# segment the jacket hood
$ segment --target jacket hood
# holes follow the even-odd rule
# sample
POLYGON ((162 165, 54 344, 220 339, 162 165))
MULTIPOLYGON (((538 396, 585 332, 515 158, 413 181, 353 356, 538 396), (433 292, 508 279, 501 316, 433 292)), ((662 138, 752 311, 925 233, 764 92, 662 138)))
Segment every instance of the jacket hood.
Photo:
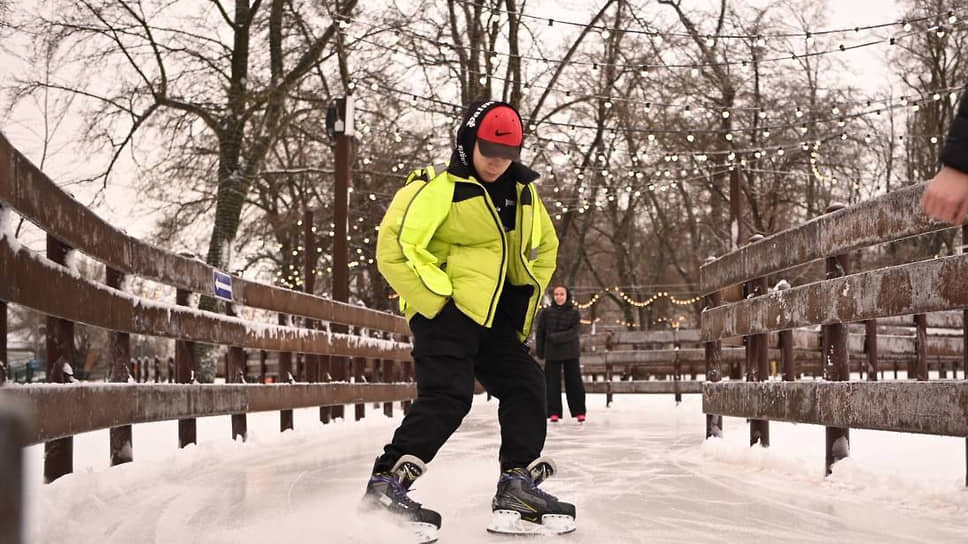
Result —
MULTIPOLYGON (((477 139, 478 126, 480 121, 488 111, 498 106, 506 106, 518 113, 515 107, 501 101, 489 100, 473 102, 464 112, 461 124, 456 135, 455 142, 448 168, 448 172, 459 177, 468 178, 472 176, 479 180, 479 176, 474 168, 472 156, 477 139)), ((517 161, 513 161, 502 177, 510 176, 513 180, 525 184, 531 183, 539 177, 538 173, 517 161)))
POLYGON ((557 309, 570 309, 574 307, 574 303, 571 290, 565 286, 558 285, 553 288, 552 292, 552 296, 551 307, 557 309), (559 306, 554 299, 553 290, 559 287, 563 287, 566 292, 566 299, 564 303, 559 306))

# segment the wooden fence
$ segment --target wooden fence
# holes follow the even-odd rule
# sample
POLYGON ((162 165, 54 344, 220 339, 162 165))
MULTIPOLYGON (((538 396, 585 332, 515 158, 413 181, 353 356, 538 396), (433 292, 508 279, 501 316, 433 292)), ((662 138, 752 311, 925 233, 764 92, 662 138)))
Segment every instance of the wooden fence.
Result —
POLYGON ((246 438, 246 413, 280 410, 280 430, 292 429, 294 408, 319 407, 321 422, 343 416, 343 405, 355 404, 357 420, 364 415, 365 403, 382 402, 385 414, 392 414, 393 402, 401 401, 405 411, 415 393, 407 323, 400 317, 244 279, 224 273, 192 257, 169 252, 133 238, 109 224, 55 185, 0 134, 0 229, 15 212, 47 233, 46 256, 20 245, 10 232, 0 230, 0 385, 6 381, 7 303, 15 303, 47 315, 46 380, 58 385, 0 386, 0 460, 0 541, 15 542, 20 540, 20 474, 22 446, 45 443, 44 475, 48 482, 72 471, 74 434, 109 428, 111 464, 132 461, 131 424, 178 419, 178 444, 182 447, 196 441, 195 417, 231 415, 231 437, 246 438), (74 348, 75 322, 109 330, 110 384, 69 384, 71 370, 79 367, 74 348), (131 366, 130 341, 131 334, 170 338, 176 341, 171 370, 162 361, 146 360, 131 366), (197 343, 226 347, 224 384, 195 384, 197 343), (189 306, 192 293, 224 297, 231 315, 247 307, 275 313, 277 323, 262 323, 196 309, 189 306), (125 276, 138 276, 176 289, 175 300, 163 304, 124 292, 125 276), (247 352, 259 354, 263 378, 267 353, 273 352, 281 384, 245 384, 247 352), (104 282, 89 281, 66 265, 68 254, 76 250, 106 265, 104 282), (307 383, 287 383, 300 354, 307 383), (166 371, 176 384, 139 383, 157 379, 166 371), (292 326, 292 316, 301 317, 302 327, 292 326))
POLYGON ((700 271, 701 291, 706 294, 707 309, 702 313, 702 338, 705 344, 707 382, 703 386, 703 409, 707 416, 707 437, 723 432, 721 416, 750 418, 750 444, 769 445, 769 419, 826 425, 826 469, 849 453, 849 427, 968 437, 968 381, 928 380, 930 359, 943 366, 958 361, 964 378, 965 360, 964 308, 968 308, 968 254, 958 255, 852 273, 849 255, 868 247, 940 230, 946 227, 925 218, 918 203, 925 186, 919 184, 846 209, 832 208, 828 213, 805 224, 765 238, 756 236, 747 246, 705 264, 700 271), (797 329, 820 326, 819 342, 824 381, 798 382, 798 355, 794 347, 806 341, 797 329), (721 383, 726 340, 743 337, 745 345, 745 383, 735 379, 721 383), (767 288, 785 271, 824 259, 825 277, 798 287, 778 283, 778 289, 767 288), (908 381, 881 381, 877 379, 890 352, 914 350, 908 381), (914 339, 884 339, 883 349, 878 332, 884 321, 891 325, 913 323, 914 339), (777 337, 783 382, 769 381, 769 334, 777 337), (862 342, 864 381, 850 381, 849 360, 862 342), (961 337, 942 334, 929 340, 929 325, 961 329, 961 337), (724 304, 723 291, 741 283, 744 296, 724 304), (866 331, 863 336, 851 334, 851 324, 866 331))

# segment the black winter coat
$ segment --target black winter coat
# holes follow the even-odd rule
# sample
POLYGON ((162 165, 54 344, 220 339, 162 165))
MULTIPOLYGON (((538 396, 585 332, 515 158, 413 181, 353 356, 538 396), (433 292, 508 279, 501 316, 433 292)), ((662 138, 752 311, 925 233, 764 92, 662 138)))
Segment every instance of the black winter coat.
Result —
POLYGON ((561 360, 578 359, 580 355, 580 314, 569 299, 564 305, 559 306, 554 304, 550 307, 543 310, 539 316, 536 329, 536 351, 538 357, 548 360, 561 360))
POLYGON ((941 162, 945 165, 968 174, 968 89, 961 98, 957 114, 951 125, 941 157, 941 162))

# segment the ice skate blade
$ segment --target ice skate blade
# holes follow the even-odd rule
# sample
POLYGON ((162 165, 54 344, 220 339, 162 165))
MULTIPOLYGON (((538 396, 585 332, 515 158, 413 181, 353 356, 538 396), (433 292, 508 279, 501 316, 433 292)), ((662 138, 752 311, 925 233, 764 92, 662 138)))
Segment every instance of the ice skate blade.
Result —
POLYGON ((522 519, 519 512, 507 510, 497 510, 493 512, 491 523, 486 530, 491 533, 508 535, 545 536, 562 535, 576 531, 576 524, 572 516, 551 514, 542 515, 542 523, 534 523, 522 519))
POLYGON ((438 538, 438 528, 433 524, 421 522, 407 522, 406 525, 415 536, 417 544, 428 544, 437 542, 438 538))

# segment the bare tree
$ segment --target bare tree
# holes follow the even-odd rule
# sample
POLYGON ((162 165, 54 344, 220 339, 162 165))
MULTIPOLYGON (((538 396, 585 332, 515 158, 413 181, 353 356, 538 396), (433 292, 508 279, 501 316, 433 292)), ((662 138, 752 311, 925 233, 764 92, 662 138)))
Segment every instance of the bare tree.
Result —
POLYGON ((25 81, 24 92, 52 89, 85 97, 98 104, 89 121, 89 135, 101 134, 110 127, 105 124, 125 118, 129 125, 121 138, 109 138, 114 155, 99 178, 106 184, 118 157, 146 127, 153 127, 156 135, 187 154, 196 142, 210 140, 213 148, 215 212, 205 260, 216 267, 227 268, 231 259, 228 250, 237 233, 244 199, 287 120, 284 114, 288 95, 332 47, 341 19, 349 17, 357 0, 343 1, 324 30, 311 38, 284 30, 294 17, 284 0, 274 0, 264 7, 262 0, 237 0, 232 10, 214 1, 215 13, 193 19, 183 26, 166 8, 135 1, 78 0, 59 4, 55 19, 42 19, 39 48, 68 50, 66 62, 89 67, 92 57, 101 63, 115 59, 119 77, 115 82, 92 82, 88 86, 36 80, 25 81), (268 71, 253 70, 264 49, 254 42, 260 29, 267 29, 268 71), (218 26, 228 30, 229 42, 220 41, 218 26), (202 127, 207 136, 193 134, 202 127))

